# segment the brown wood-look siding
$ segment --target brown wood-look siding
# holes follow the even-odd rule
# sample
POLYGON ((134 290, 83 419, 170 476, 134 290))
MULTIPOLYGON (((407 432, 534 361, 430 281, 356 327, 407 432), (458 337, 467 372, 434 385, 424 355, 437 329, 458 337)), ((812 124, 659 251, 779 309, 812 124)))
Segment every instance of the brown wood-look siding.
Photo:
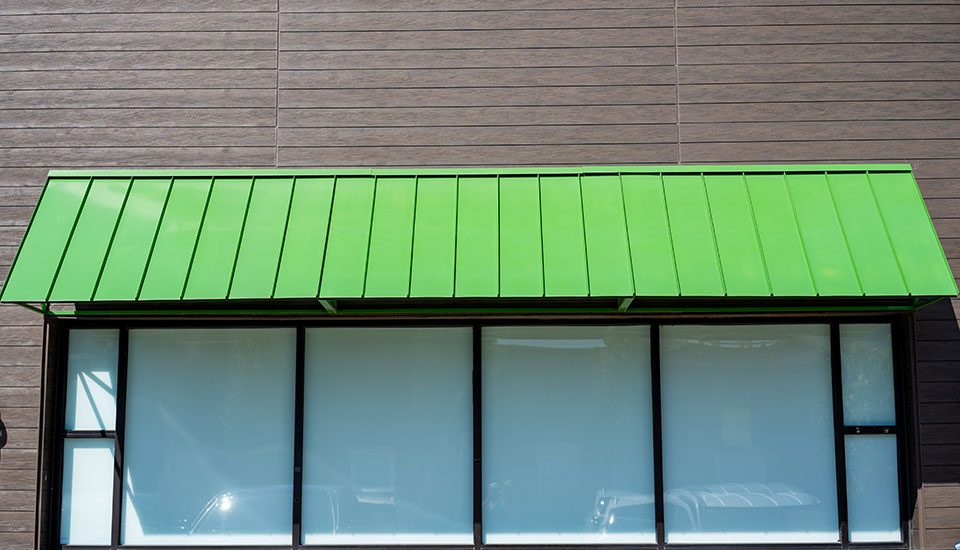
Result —
MULTIPOLYGON (((74 0, 38 0, 0 4, 0 277, 5 276, 48 169, 82 167, 226 167, 737 163, 798 162, 911 162, 951 265, 960 274, 960 10, 957 0, 524 0, 231 0, 74 0)), ((933 305, 916 315, 922 492, 915 513, 913 540, 929 548, 950 548, 960 535, 960 301, 933 305)), ((0 453, 0 548, 33 548, 40 388, 41 319, 24 309, 0 305, 0 413, 10 438, 0 453)))

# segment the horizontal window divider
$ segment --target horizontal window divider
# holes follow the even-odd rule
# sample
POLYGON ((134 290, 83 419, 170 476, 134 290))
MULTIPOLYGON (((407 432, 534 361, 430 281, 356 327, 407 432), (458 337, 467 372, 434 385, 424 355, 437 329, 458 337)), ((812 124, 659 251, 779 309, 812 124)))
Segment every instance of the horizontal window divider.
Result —
POLYGON ((63 438, 72 438, 77 439, 86 438, 90 439, 111 438, 115 438, 117 433, 113 430, 71 430, 63 432, 63 438))
POLYGON ((884 425, 882 426, 844 426, 843 431, 844 435, 887 435, 885 434, 895 435, 899 433, 899 430, 897 426, 889 425, 884 425))

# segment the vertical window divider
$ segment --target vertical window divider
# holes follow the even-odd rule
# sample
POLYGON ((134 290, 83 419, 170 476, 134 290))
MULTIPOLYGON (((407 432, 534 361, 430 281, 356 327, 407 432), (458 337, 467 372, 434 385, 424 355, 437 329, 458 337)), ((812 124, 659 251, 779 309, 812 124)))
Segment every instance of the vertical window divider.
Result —
POLYGON ((482 546, 482 517, 483 495, 482 472, 482 412, 481 389, 482 381, 481 377, 482 359, 482 329, 481 325, 473 324, 472 329, 472 345, 473 359, 472 382, 473 428, 473 546, 475 550, 480 550, 482 546))
POLYGON ((302 543, 302 515, 303 443, 304 405, 305 359, 305 326, 301 324, 296 326, 296 344, 295 405, 294 463, 293 472, 292 535, 292 549, 298 550, 302 543))
POLYGON ((660 373, 660 323, 651 323, 650 328, 651 401, 652 405, 654 482, 655 516, 655 527, 657 548, 662 550, 665 546, 665 526, 663 462, 661 394, 660 389, 661 380, 660 373))
POLYGON ((61 518, 63 475, 63 465, 67 371, 67 362, 69 351, 69 331, 65 325, 57 322, 56 329, 57 350, 58 356, 54 364, 58 370, 55 374, 56 378, 54 397, 56 401, 53 424, 54 428, 54 436, 53 455, 51 459, 51 487, 50 510, 47 547, 52 550, 61 547, 61 518))
POLYGON ((896 438, 897 456, 897 470, 899 494, 900 525, 902 541, 905 543, 909 542, 909 523, 911 514, 907 504, 910 491, 910 482, 908 474, 909 462, 906 443, 907 441, 905 395, 907 388, 916 388, 916 382, 911 382, 910 377, 912 363, 909 346, 912 339, 906 340, 908 333, 907 329, 908 323, 912 326, 912 319, 901 317, 891 324, 891 339, 892 347, 896 430, 893 432, 896 438))
POLYGON ((841 359, 839 322, 830 322, 830 355, 832 382, 836 469, 838 525, 841 545, 847 548, 849 541, 846 484, 845 453, 845 432, 844 428, 841 359))
POLYGON ((111 547, 116 548, 121 545, 121 513, 123 490, 123 451, 125 416, 126 384, 127 375, 129 332, 127 327, 121 327, 119 331, 117 376, 116 385, 114 446, 114 479, 112 509, 111 547))

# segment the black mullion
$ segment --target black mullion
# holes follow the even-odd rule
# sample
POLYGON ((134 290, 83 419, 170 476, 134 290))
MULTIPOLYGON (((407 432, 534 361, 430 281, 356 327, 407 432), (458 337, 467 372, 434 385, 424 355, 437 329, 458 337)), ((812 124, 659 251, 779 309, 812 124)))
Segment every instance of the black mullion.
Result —
POLYGON ((48 534, 48 547, 52 549, 59 548, 61 543, 60 522, 60 514, 62 506, 63 462, 64 445, 65 411, 67 371, 67 362, 69 346, 69 331, 64 324, 57 323, 58 358, 55 362, 56 374, 56 388, 53 396, 56 401, 54 416, 55 438, 53 453, 51 460, 51 489, 53 493, 49 500, 50 504, 48 534))
POLYGON ((128 357, 128 331, 127 327, 121 327, 119 331, 118 362, 116 393, 115 431, 114 436, 115 449, 114 480, 112 510, 112 522, 111 543, 114 548, 120 546, 121 528, 121 509, 123 489, 123 452, 125 417, 126 388, 128 357))
POLYGON ((650 325, 651 396, 652 400, 654 481, 656 541, 658 549, 663 549, 665 545, 665 515, 663 469, 662 425, 660 361, 660 326, 657 322, 650 325))
POLYGON ((843 427, 843 433, 846 435, 897 435, 900 431, 899 426, 895 425, 847 425, 843 427))
POLYGON ((305 364, 305 329, 303 325, 298 325, 296 329, 296 371, 295 394, 295 426, 294 449, 292 535, 292 549, 299 549, 302 541, 302 484, 303 450, 304 396, 305 364))
POLYGON ((483 502, 482 467, 482 396, 481 389, 482 380, 481 376, 482 362, 482 328, 475 324, 472 328, 473 367, 472 376, 473 424, 473 544, 475 550, 480 550, 482 543, 482 506, 483 502))
POLYGON ((62 437, 66 439, 103 439, 114 438, 116 432, 113 430, 70 430, 62 432, 62 437))
POLYGON ((849 543, 845 466, 845 440, 843 414, 842 381, 839 323, 830 322, 830 349, 832 384, 835 445, 836 475, 838 507, 838 521, 841 544, 846 547, 849 543))
MULTIPOLYGON (((904 393, 907 387, 912 387, 908 379, 910 373, 913 369, 908 368, 910 354, 909 349, 905 344, 907 318, 902 318, 891 324, 891 333, 893 364, 893 369, 896 424, 897 468, 899 495, 901 541, 908 541, 910 511, 906 501, 909 494, 908 458, 906 446, 906 438, 903 433, 906 415, 904 393)), ((912 317, 908 320, 912 324, 912 317)))

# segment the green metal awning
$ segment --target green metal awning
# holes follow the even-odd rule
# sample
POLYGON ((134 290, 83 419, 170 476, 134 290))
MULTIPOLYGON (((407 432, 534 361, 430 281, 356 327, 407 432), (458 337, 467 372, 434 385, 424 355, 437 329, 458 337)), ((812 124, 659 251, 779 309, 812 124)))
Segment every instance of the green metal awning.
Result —
POLYGON ((914 306, 938 297, 957 295, 957 287, 908 165, 832 165, 824 166, 633 166, 515 169, 101 171, 51 171, 0 296, 0 301, 19 303, 77 303, 305 300, 445 298, 562 298, 673 299, 765 298, 772 306, 787 298, 914 298, 914 306))

